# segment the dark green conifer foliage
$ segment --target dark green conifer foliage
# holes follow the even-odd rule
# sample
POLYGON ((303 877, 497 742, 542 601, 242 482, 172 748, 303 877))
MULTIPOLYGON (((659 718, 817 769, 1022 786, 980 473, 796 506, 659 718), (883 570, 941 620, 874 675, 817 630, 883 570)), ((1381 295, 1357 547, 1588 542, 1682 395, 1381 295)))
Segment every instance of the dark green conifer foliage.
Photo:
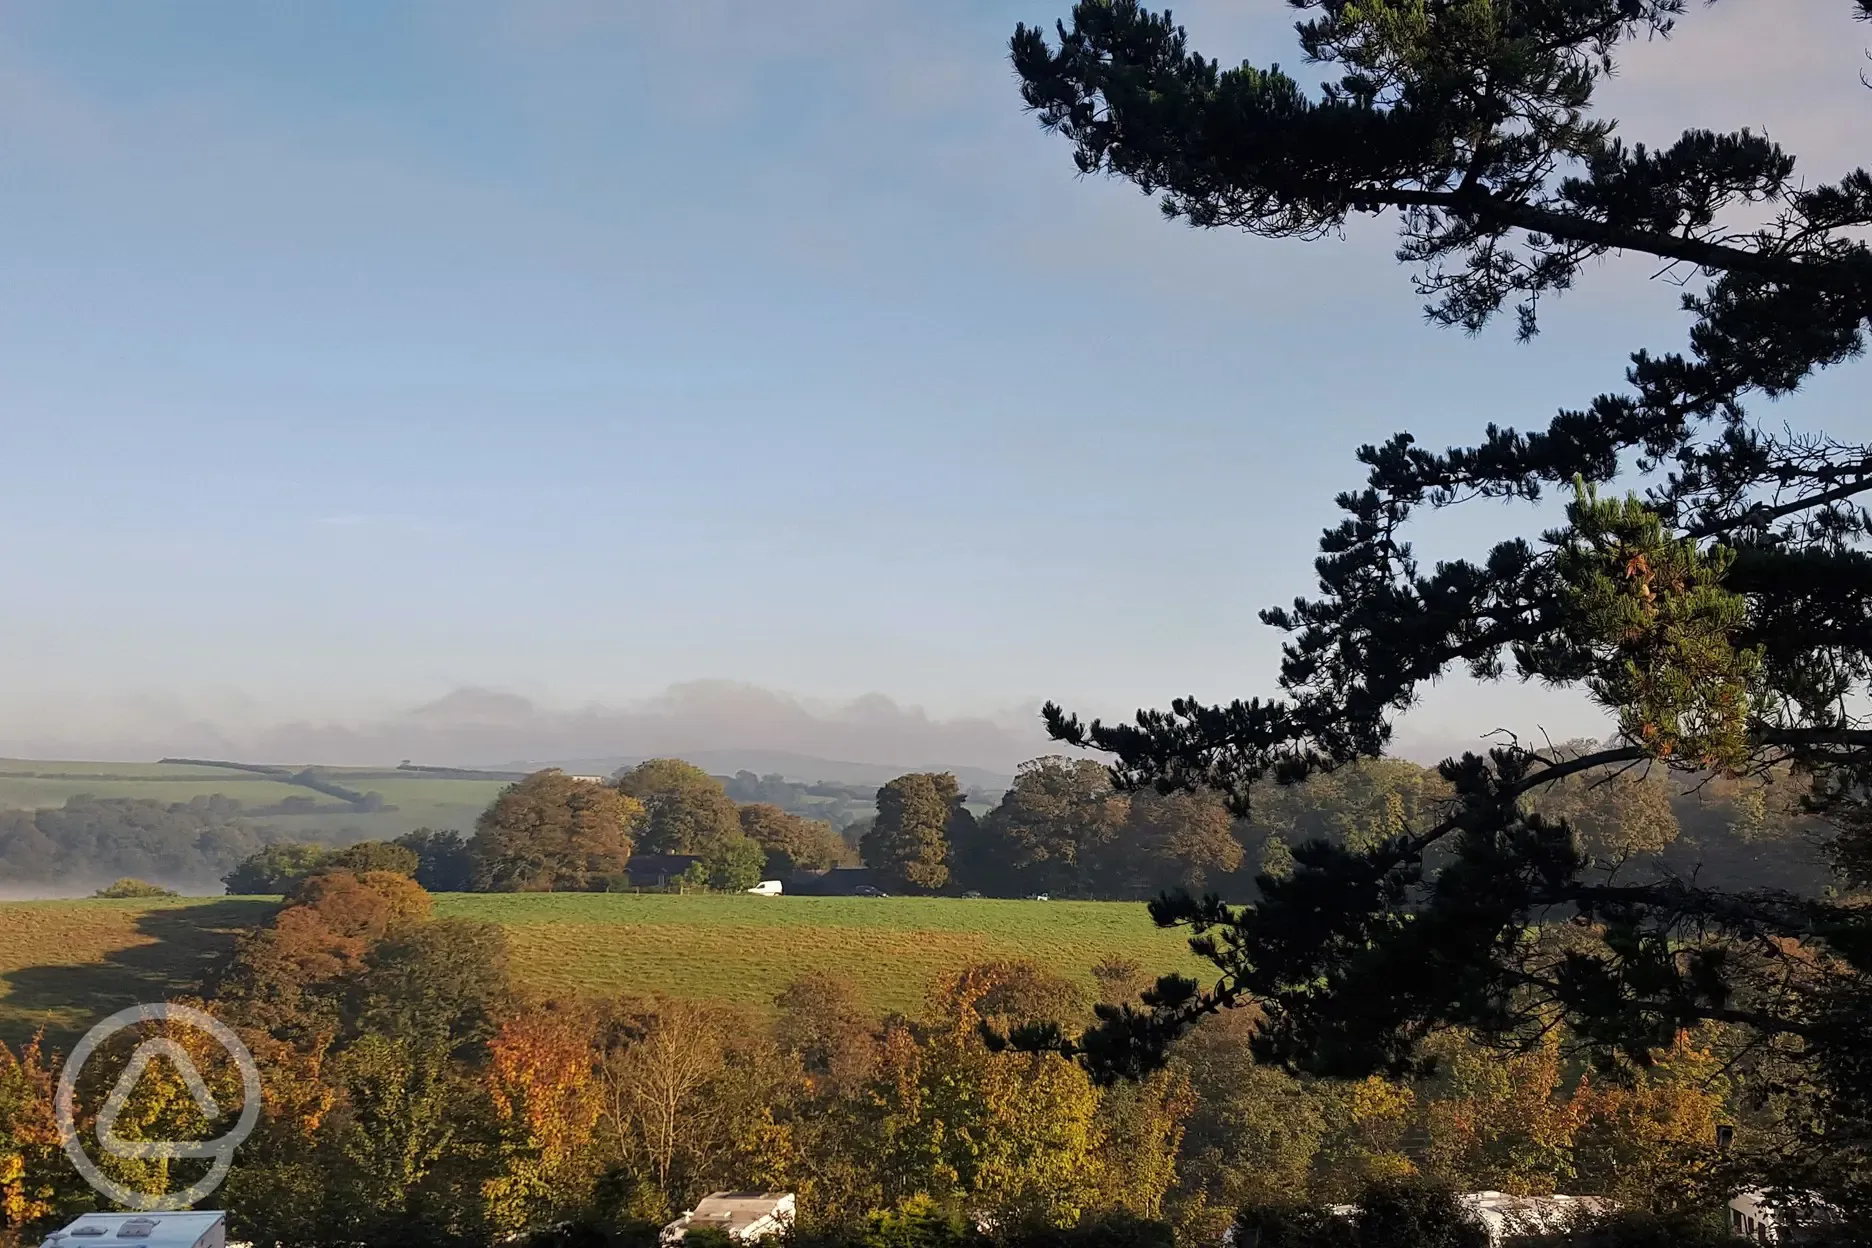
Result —
MULTIPOLYGON (((1856 1057, 1872 1020, 1872 920, 1846 898, 1699 887, 1693 880, 1612 870, 1529 804, 1556 780, 1638 765, 1743 775, 1788 767, 1812 781, 1814 807, 1834 821, 1844 889, 1863 885, 1872 857, 1872 730, 1861 713, 1872 679, 1871 447, 1839 433, 1789 431, 1755 409, 1861 353, 1872 302, 1872 174, 1795 168, 1795 158, 1760 133, 1692 130, 1656 146, 1623 138, 1592 106, 1621 46, 1696 18, 1684 0, 1301 0, 1300 49, 1329 79, 1314 93, 1277 68, 1225 68, 1193 51, 1175 22, 1130 0, 1083 0, 1053 34, 1021 26, 1011 45, 1024 103, 1072 146, 1079 170, 1125 177, 1189 224, 1310 240, 1335 233, 1353 217, 1390 213, 1430 319, 1475 333, 1505 310, 1531 339, 1540 306, 1613 251, 1653 257, 1685 285, 1686 349, 1632 354, 1626 385, 1528 430, 1490 426, 1474 445, 1435 452, 1405 433, 1356 453, 1368 472, 1320 543, 1318 594, 1262 616, 1287 634, 1278 697, 1207 706, 1190 697, 1110 726, 1046 708, 1055 739, 1108 752, 1121 790, 1216 788, 1244 812, 1258 783, 1288 783, 1384 752, 1394 720, 1431 680, 1456 671, 1581 689, 1615 717, 1617 739, 1582 753, 1511 742, 1443 764, 1455 800, 1372 846, 1303 845, 1254 908, 1173 896, 1154 906, 1159 923, 1189 925, 1219 973, 1209 986, 1174 977, 1064 1046, 1110 1077, 1159 1064, 1171 1040, 1206 1014, 1255 1000, 1266 1015, 1256 1041, 1261 1059, 1328 1076, 1412 1069, 1423 1036, 1454 1024, 1521 1041, 1562 1020, 1603 1062, 1645 1062, 1683 1026, 1726 1022, 1793 1053, 1811 1112, 1794 1122, 1781 1180, 1823 1190, 1855 1216, 1872 1220, 1872 1063, 1856 1057), (1507 530, 1481 558, 1421 566, 1406 537, 1415 513, 1485 500, 1536 500, 1557 487, 1573 494, 1565 526, 1545 535, 1484 512, 1507 530)), ((1842 37, 1872 0, 1837 6, 1842 37)), ((1857 73, 1857 42, 1843 37, 1840 73, 1857 73)))

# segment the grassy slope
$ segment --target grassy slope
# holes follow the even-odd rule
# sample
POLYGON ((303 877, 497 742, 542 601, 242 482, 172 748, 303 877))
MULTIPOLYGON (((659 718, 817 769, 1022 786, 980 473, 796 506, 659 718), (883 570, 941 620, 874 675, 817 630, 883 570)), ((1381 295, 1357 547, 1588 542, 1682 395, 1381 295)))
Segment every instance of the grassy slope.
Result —
MULTIPOLYGON (((268 815, 254 819, 311 841, 352 826, 363 830, 367 839, 389 839, 418 827, 459 830, 466 835, 473 832, 475 821, 505 786, 503 782, 459 779, 413 778, 379 778, 375 775, 354 780, 339 770, 332 775, 337 782, 364 791, 377 791, 398 810, 367 815, 358 813, 334 800, 321 798, 321 802, 330 802, 332 810, 317 815, 295 816, 268 815)), ((309 794, 309 789, 294 788, 294 793, 309 794)))
POLYGON ((289 797, 312 798, 320 804, 316 812, 300 815, 255 815, 253 820, 307 840, 326 840, 355 828, 368 839, 387 839, 422 826, 472 831, 475 819, 503 787, 502 782, 401 775, 381 769, 329 769, 334 781, 362 791, 377 791, 398 810, 364 815, 341 801, 251 772, 185 765, 46 761, 0 759, 0 809, 28 809, 59 806, 72 796, 86 794, 101 798, 137 798, 171 803, 214 794, 226 795, 253 810, 268 807, 289 797))
MULTIPOLYGON (((517 979, 551 995, 669 994, 765 1006, 792 975, 819 969, 851 977, 878 1011, 915 1009, 934 976, 975 960, 1023 956, 1089 984, 1089 967, 1108 953, 1128 957, 1155 971, 1196 968, 1179 935, 1152 928, 1141 904, 978 900, 560 894, 517 896, 446 895, 438 900, 438 913, 500 922, 510 932, 517 979)), ((159 901, 65 901, 0 903, 0 1037, 12 1043, 43 1024, 57 1041, 69 1041, 89 1022, 125 1005, 191 989, 198 976, 228 950, 237 934, 270 911, 269 899, 224 898, 159 901)))
POLYGON ((79 761, 55 761, 0 758, 0 773, 79 777, 90 776, 107 776, 141 779, 184 779, 194 777, 219 777, 234 774, 249 775, 253 773, 237 773, 225 768, 179 764, 79 761))
POLYGON ((195 990, 202 974, 227 954, 238 932, 261 921, 274 908, 275 900, 222 898, 56 901, 3 903, 0 911, 0 1038, 15 1043, 42 1025, 54 1040, 68 1041, 91 1022, 122 1007, 195 990))

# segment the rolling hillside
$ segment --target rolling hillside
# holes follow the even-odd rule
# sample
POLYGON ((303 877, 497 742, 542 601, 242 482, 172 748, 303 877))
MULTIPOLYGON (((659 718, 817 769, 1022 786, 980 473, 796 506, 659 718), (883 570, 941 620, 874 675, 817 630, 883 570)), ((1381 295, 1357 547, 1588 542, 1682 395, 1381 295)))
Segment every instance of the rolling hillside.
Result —
MULTIPOLYGON (((188 761, 133 763, 0 759, 0 811, 57 808, 73 797, 147 799, 169 804, 217 794, 241 802, 245 822, 273 827, 290 838, 337 843, 366 839, 390 839, 420 827, 472 831, 476 819, 513 775, 542 766, 557 766, 574 774, 610 774, 629 759, 596 759, 512 764, 477 770, 225 765, 188 761), (383 808, 375 810, 293 781, 307 772, 354 793, 379 795, 383 808)), ((827 782, 854 786, 846 796, 806 795, 782 802, 790 811, 842 825, 870 814, 872 791, 905 769, 836 762, 774 752, 704 752, 684 756, 724 778, 751 761, 769 765, 804 784, 827 782)), ((1010 779, 977 769, 953 768, 965 789, 975 786, 998 796, 1010 779)), ((992 800, 969 803, 978 817, 992 808, 992 800)))
MULTIPOLYGON (((939 899, 555 894, 547 895, 443 895, 437 912, 501 923, 512 941, 516 980, 549 995, 667 994, 764 1006, 792 976, 813 969, 849 976, 877 1011, 915 1009, 935 975, 977 960, 1024 956, 1090 985, 1089 967, 1107 955, 1122 955, 1158 972, 1199 967, 1178 934, 1153 928, 1142 904, 939 899)), ((69 1043, 92 1021, 126 1005, 188 991, 231 947, 240 932, 263 920, 276 902, 268 897, 122 901, 86 900, 0 903, 0 1038, 14 1043, 43 1026, 54 1043, 69 1043)))
POLYGON ((426 774, 387 768, 317 768, 318 774, 347 789, 380 794, 385 809, 372 810, 288 781, 295 768, 280 768, 281 774, 193 763, 105 763, 0 759, 0 809, 30 809, 61 806, 72 796, 144 799, 173 803, 218 794, 240 801, 250 822, 269 825, 294 838, 328 841, 392 838, 420 826, 470 831, 476 818, 503 786, 504 780, 426 774))

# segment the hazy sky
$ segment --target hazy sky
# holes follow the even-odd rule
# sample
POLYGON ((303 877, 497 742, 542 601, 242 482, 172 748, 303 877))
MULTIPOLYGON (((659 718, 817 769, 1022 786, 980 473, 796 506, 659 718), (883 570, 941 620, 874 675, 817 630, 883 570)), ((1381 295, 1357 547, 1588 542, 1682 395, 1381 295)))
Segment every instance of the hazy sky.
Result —
MULTIPOLYGON (((1616 261, 1552 309, 1535 345, 1428 329, 1382 224, 1334 244, 1273 243, 1168 225, 1128 186, 1076 179, 1067 148, 1021 112, 1004 49, 1014 22, 1060 17, 1068 0, 559 3, 80 4, 11 0, 0 11, 0 551, 0 749, 115 749, 163 739, 164 723, 371 720, 474 686, 557 707, 628 705, 685 681, 730 680, 837 704, 877 692, 937 719, 1021 715, 1046 696, 1107 715, 1189 692, 1215 697, 1269 692, 1278 640, 1253 613, 1311 588, 1312 547, 1336 491, 1359 482, 1353 448, 1407 426, 1432 445, 1471 439, 1487 420, 1529 425, 1617 383, 1629 349, 1681 343, 1674 289, 1616 261)), ((1636 48, 1610 93, 1628 138, 1670 141, 1685 124, 1765 127, 1825 180, 1865 160, 1872 96, 1856 79, 1868 37, 1843 0, 1734 1, 1692 11, 1673 46, 1636 48)), ((1284 3, 1210 0, 1176 9, 1207 53, 1298 64, 1284 3)), ((1415 718, 1420 735, 1472 734, 1506 721, 1572 732, 1592 721, 1571 705, 1450 685, 1415 718)), ((1862 378, 1848 370, 1799 397, 1794 423, 1867 435, 1862 378)), ((1474 515, 1426 530, 1433 552, 1479 550, 1474 515)))

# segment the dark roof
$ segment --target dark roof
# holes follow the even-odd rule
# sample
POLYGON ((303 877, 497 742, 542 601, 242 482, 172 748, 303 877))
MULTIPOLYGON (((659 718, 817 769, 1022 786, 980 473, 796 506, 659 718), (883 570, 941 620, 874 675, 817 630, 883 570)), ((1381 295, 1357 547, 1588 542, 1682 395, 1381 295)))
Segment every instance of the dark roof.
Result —
POLYGON ((820 873, 794 872, 790 890, 808 895, 847 895, 858 888, 875 883, 874 874, 870 868, 860 867, 835 867, 820 873))

